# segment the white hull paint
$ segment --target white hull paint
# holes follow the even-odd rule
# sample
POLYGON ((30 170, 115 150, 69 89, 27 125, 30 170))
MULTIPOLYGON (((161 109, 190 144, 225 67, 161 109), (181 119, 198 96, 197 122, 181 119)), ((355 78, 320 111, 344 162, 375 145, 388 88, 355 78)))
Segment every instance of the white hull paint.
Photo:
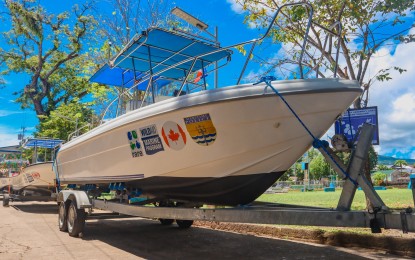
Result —
MULTIPOLYGON (((126 182, 153 177, 204 178, 219 178, 285 171, 310 147, 313 140, 277 95, 269 89, 264 93, 265 84, 255 85, 245 85, 205 91, 170 99, 133 111, 104 124, 62 146, 57 156, 56 164, 61 184, 76 184, 126 182), (205 115, 210 115, 211 123, 205 121, 201 123, 202 128, 213 124, 216 134, 208 145, 197 144, 191 137, 184 118, 205 115), (156 125, 157 134, 152 140, 153 154, 145 151, 143 141, 148 135, 142 136, 140 129, 156 125), (177 139, 175 143, 168 145, 162 135, 164 125, 168 130, 173 124, 178 124, 185 134, 185 142, 180 132, 173 131, 172 139, 177 139), (142 156, 132 157, 141 153, 138 149, 129 146, 137 140, 141 146, 142 156), (130 141, 127 135, 135 130, 138 136, 130 141)), ((277 81, 272 84, 284 97, 316 137, 321 137, 333 123, 338 115, 348 108, 361 92, 357 82, 337 79, 314 79, 306 80, 277 81)))
POLYGON ((0 190, 7 188, 7 186, 9 186, 11 184, 10 179, 10 177, 2 177, 4 178, 0 178, 0 190))
POLYGON ((22 169, 19 175, 10 178, 10 181, 13 191, 27 190, 38 191, 53 191, 55 186, 55 182, 56 176, 53 170, 52 166, 53 162, 46 162, 44 163, 39 163, 30 165, 22 169))

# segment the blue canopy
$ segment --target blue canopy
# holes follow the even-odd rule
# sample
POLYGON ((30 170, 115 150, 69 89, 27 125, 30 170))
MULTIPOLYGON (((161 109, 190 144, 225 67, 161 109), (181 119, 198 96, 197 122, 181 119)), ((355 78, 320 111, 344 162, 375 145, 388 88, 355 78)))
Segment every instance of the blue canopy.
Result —
POLYGON ((135 80, 142 78, 148 79, 149 75, 156 75, 166 79, 176 80, 184 78, 189 71, 194 72, 224 58, 229 58, 233 51, 222 49, 218 46, 181 34, 158 28, 151 28, 134 38, 130 44, 110 62, 111 66, 104 65, 89 81, 116 86, 132 86, 134 82, 134 70, 135 72, 135 80), (192 66, 194 59, 184 62, 186 59, 198 57, 193 67, 192 66), (161 71, 173 65, 183 62, 183 63, 167 70, 162 72, 161 71), (215 52, 210 54, 204 55, 211 52, 215 52))
MULTIPOLYGON (((91 83, 92 82, 114 86, 129 88, 133 86, 136 79, 140 83, 136 86, 140 90, 146 90, 149 80, 144 80, 140 82, 140 80, 143 76, 143 74, 139 72, 136 72, 136 78, 134 81, 134 75, 133 71, 120 68, 116 67, 112 68, 106 64, 98 70, 90 79, 91 83)), ((153 81, 159 88, 170 83, 172 81, 170 80, 163 79, 159 76, 153 77, 153 81)))
MULTIPOLYGON (((134 80, 134 75, 133 71, 120 68, 116 67, 112 68, 111 69, 109 65, 106 64, 98 70, 90 79, 91 82, 95 82, 97 83, 115 86, 124 87, 128 87, 126 88, 133 86, 134 80)), ((141 72, 136 72, 136 78, 140 78, 143 76, 141 72)))
POLYGON ((40 139, 35 138, 31 139, 28 139, 23 145, 24 148, 30 148, 34 147, 41 148, 54 148, 63 142, 63 140, 55 139, 40 139))

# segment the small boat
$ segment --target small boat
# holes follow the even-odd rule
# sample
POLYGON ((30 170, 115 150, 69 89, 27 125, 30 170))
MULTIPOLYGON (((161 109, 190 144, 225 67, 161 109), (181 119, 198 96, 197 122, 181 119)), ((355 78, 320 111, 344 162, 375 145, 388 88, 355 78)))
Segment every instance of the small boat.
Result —
MULTIPOLYGON (((25 141, 22 147, 25 149, 34 149, 33 159, 33 163, 27 166, 21 168, 20 172, 16 176, 10 177, 11 193, 25 196, 29 195, 42 196, 51 196, 52 193, 56 192, 56 176, 52 168, 54 158, 52 149, 58 146, 63 140, 39 138, 33 138, 25 141), (50 160, 38 161, 39 154, 38 151, 39 148, 47 149, 51 150, 50 160)), ((46 158, 46 151, 45 156, 46 158)))
MULTIPOLYGON (((125 89, 111 104, 113 108, 108 107, 106 114, 111 112, 118 117, 109 120, 105 117, 102 124, 86 133, 71 140, 61 146, 56 158, 55 170, 59 177, 60 183, 78 185, 94 184, 103 189, 118 187, 130 192, 137 192, 157 201, 177 201, 224 205, 234 205, 250 203, 267 190, 300 157, 310 148, 313 140, 279 96, 264 82, 257 84, 238 84, 222 88, 208 89, 205 76, 215 63, 228 64, 233 53, 230 49, 241 44, 223 48, 216 44, 179 32, 156 28, 151 28, 134 38, 117 56, 98 70, 91 78, 92 82, 121 87, 125 89)), ((316 78, 311 79, 275 80, 270 83, 290 105, 315 137, 320 137, 326 132, 336 119, 362 93, 358 82, 333 78, 316 78)), ((264 38, 241 43, 254 43, 264 38)))
POLYGON ((21 169, 29 163, 21 158, 21 146, 17 145, 12 146, 0 147, 0 190, 4 190, 8 188, 11 183, 10 181, 11 177, 18 175, 21 169))

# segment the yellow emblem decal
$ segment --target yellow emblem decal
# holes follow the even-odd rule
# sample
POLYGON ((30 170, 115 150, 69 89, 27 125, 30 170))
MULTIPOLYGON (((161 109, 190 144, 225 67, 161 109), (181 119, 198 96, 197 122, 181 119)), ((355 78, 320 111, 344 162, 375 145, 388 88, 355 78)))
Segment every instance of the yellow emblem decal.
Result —
POLYGON ((203 146, 207 146, 212 144, 216 139, 216 129, 213 123, 209 114, 204 114, 183 118, 188 132, 192 139, 198 144, 203 146))

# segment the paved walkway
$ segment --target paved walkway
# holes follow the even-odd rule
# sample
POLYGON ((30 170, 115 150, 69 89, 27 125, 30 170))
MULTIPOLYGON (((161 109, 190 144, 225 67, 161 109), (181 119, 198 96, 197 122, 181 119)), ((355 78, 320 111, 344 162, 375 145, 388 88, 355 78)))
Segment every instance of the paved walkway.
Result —
POLYGON ((383 258, 398 259, 393 256, 375 252, 359 250, 350 250, 318 245, 225 232, 196 227, 185 230, 178 229, 176 225, 166 226, 160 225, 158 221, 147 220, 136 218, 109 220, 88 220, 83 238, 74 238, 63 232, 59 231, 57 221, 57 212, 58 208, 55 202, 12 202, 10 207, 0 207, 0 259, 100 259, 242 259, 379 259, 383 258))

